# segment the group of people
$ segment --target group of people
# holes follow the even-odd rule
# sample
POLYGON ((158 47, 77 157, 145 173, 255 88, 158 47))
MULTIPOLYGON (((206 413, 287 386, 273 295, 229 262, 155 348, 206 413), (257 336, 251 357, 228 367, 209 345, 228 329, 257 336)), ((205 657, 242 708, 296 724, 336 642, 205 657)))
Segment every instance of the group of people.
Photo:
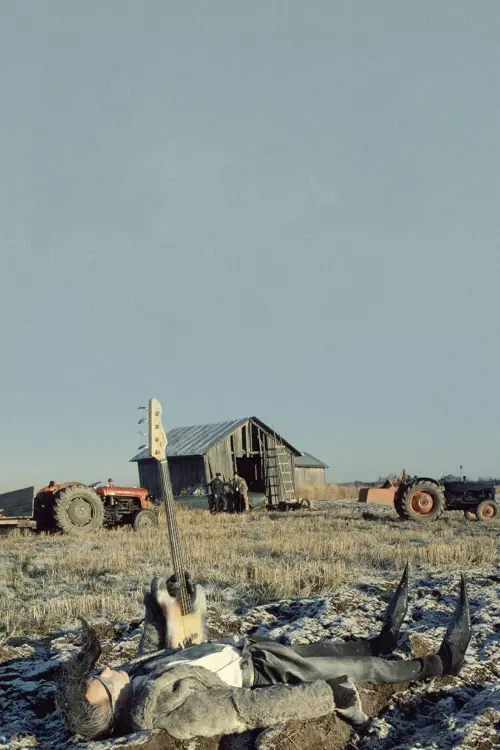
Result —
POLYGON ((242 513, 249 511, 248 488, 247 481, 235 471, 232 482, 224 482, 221 473, 217 472, 215 476, 210 483, 209 508, 211 513, 223 512, 242 513))

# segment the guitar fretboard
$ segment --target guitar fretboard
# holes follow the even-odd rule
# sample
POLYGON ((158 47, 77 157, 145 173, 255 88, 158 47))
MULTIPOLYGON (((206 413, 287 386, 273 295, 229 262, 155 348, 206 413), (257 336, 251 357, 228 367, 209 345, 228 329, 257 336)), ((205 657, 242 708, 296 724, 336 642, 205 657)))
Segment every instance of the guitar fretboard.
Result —
POLYGON ((180 586, 179 597, 183 616, 191 611, 190 598, 187 589, 185 579, 185 568, 182 553, 180 537, 177 521, 175 504, 167 460, 158 460, 160 471, 160 479, 166 514, 167 525, 169 536, 173 569, 180 586))

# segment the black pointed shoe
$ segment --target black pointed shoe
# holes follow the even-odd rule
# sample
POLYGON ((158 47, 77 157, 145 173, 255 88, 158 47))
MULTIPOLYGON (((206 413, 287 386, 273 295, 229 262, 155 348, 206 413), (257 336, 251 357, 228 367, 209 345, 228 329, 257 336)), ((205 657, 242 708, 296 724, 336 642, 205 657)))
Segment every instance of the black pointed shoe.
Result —
POLYGON ((400 581, 389 603, 384 616, 383 626, 378 638, 379 653, 384 654, 391 653, 397 645, 397 641, 400 629, 406 615, 408 606, 408 572, 409 566, 407 562, 400 581))
POLYGON ((456 607, 454 614, 449 624, 438 654, 443 663, 443 674, 457 675, 462 666, 467 648, 471 638, 471 627, 469 603, 466 584, 463 573, 461 579, 459 600, 456 607))

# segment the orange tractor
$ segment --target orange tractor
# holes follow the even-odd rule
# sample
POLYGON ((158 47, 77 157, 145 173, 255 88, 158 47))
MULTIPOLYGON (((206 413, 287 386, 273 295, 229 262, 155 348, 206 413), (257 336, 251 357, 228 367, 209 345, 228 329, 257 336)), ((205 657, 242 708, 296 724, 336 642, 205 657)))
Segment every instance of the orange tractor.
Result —
POLYGON ((31 528, 45 531, 58 530, 64 533, 81 535, 98 529, 104 526, 130 525, 137 531, 158 526, 158 519, 154 499, 147 490, 142 488, 102 485, 98 482, 88 485, 75 481, 60 484, 50 483, 35 494, 34 487, 29 487, 14 491, 0 494, 0 528, 5 527, 31 528))
POLYGON ((462 510, 467 520, 488 521, 498 519, 500 512, 500 506, 497 501, 495 484, 491 482, 470 481, 465 477, 448 476, 438 480, 426 477, 409 477, 404 469, 398 476, 388 480, 380 488, 360 488, 358 496, 358 501, 393 506, 397 513, 402 519, 422 522, 433 521, 440 517, 445 510, 462 510))

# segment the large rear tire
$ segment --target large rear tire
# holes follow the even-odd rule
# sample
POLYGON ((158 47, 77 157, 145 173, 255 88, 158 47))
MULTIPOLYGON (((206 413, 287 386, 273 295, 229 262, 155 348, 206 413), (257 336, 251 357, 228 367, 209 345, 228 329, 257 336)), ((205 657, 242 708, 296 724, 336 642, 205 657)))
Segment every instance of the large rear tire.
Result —
POLYGON ((103 525, 104 517, 104 509, 102 500, 93 489, 82 485, 73 485, 61 491, 55 498, 54 513, 54 519, 58 529, 64 533, 82 535, 98 530, 103 525))
POLYGON ((490 500, 484 500, 477 506, 476 510, 477 520, 481 522, 486 522, 491 521, 497 518, 499 514, 500 510, 500 506, 494 501, 490 500))
POLYGON ((401 519, 406 520, 407 520, 407 516, 405 511, 404 510, 402 502, 403 495, 399 496, 396 496, 395 500, 394 501, 394 508, 397 514, 401 519))
POLYGON ((440 517, 445 508, 445 504, 444 489, 440 486, 429 481, 418 481, 409 486, 402 496, 401 501, 401 511, 403 518, 420 522, 428 522, 433 521, 440 517))

